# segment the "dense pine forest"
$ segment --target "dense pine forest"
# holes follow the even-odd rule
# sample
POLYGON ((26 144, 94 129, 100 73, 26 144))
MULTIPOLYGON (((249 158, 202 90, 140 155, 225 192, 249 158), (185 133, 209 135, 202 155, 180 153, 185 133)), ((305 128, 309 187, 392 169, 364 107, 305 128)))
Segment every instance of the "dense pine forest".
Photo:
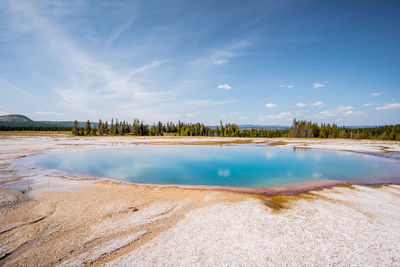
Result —
POLYGON ((165 135, 188 136, 209 136, 232 137, 289 137, 312 138, 340 138, 363 139, 400 140, 400 124, 367 128, 352 128, 340 127, 335 124, 319 124, 306 121, 298 121, 294 119, 290 130, 253 129, 241 129, 235 124, 224 124, 220 121, 220 126, 213 128, 200 123, 188 123, 178 122, 177 124, 170 122, 165 124, 159 122, 150 126, 135 119, 132 125, 124 121, 120 122, 112 120, 110 125, 99 120, 97 126, 91 127, 91 124, 88 120, 84 128, 77 128, 77 121, 75 121, 72 130, 73 135, 123 135, 146 136, 161 136, 165 135))
POLYGON ((135 119, 132 125, 124 121, 120 122, 112 120, 109 125, 107 121, 102 123, 101 119, 93 128, 91 123, 88 120, 84 128, 79 128, 76 120, 71 130, 73 135, 123 135, 146 136, 161 136, 165 135, 182 136, 211 136, 234 137, 278 137, 287 136, 288 130, 247 129, 241 129, 235 124, 224 124, 221 121, 220 126, 215 128, 199 123, 189 123, 179 122, 176 124, 172 122, 165 123, 159 122, 150 126, 136 119, 135 119))
POLYGON ((292 126, 288 132, 288 137, 315 138, 340 138, 363 139, 370 139, 391 140, 395 140, 400 141, 400 124, 374 127, 366 128, 349 128, 344 126, 340 127, 335 124, 320 124, 304 121, 298 121, 294 119, 292 126))
POLYGON ((71 127, 61 126, 45 126, 47 125, 39 126, 25 126, 5 125, 0 125, 0 131, 71 131, 71 127))
POLYGON ((78 121, 74 121, 73 127, 43 126, 0 126, 0 131, 71 131, 73 135, 80 136, 126 135, 139 136, 161 136, 165 135, 176 136, 208 136, 231 137, 289 137, 312 138, 339 138, 362 139, 396 140, 400 141, 400 124, 374 127, 364 128, 352 128, 341 126, 334 124, 319 124, 308 121, 298 121, 294 119, 290 130, 280 129, 261 129, 257 128, 247 129, 240 129, 238 125, 229 123, 224 125, 221 121, 219 126, 215 127, 206 126, 201 123, 187 123, 181 122, 175 123, 171 122, 165 123, 160 122, 149 125, 137 119, 131 124, 125 121, 112 120, 110 124, 101 120, 97 123, 86 122, 85 127, 79 127, 78 121))

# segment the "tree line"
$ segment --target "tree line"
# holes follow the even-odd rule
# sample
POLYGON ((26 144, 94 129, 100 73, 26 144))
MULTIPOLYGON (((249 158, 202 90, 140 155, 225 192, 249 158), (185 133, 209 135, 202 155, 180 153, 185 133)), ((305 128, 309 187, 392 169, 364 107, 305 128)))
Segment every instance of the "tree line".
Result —
POLYGON ((282 129, 278 130, 274 129, 240 129, 238 125, 229 123, 224 125, 221 121, 219 126, 215 127, 206 126, 201 123, 185 123, 180 121, 176 124, 172 122, 163 123, 159 121, 150 126, 137 119, 131 124, 124 121, 112 120, 110 125, 106 120, 105 124, 101 119, 93 128, 88 120, 84 128, 78 128, 78 123, 76 120, 72 129, 73 135, 123 135, 146 136, 161 136, 165 135, 186 136, 209 136, 232 137, 264 137, 268 138, 277 137, 318 138, 339 138, 362 139, 400 140, 400 124, 374 127, 368 128, 355 128, 341 127, 334 124, 319 124, 308 121, 298 121, 294 118, 291 128, 287 130, 282 129))
POLYGON ((0 125, 0 131, 71 131, 73 135, 80 136, 126 135, 139 136, 161 136, 165 135, 182 136, 208 136, 231 137, 263 137, 267 138, 280 137, 315 138, 335 138, 368 139, 393 140, 400 141, 400 124, 381 126, 366 128, 352 128, 341 126, 334 124, 319 124, 308 121, 303 121, 294 119, 291 128, 287 130, 283 129, 261 129, 257 128, 245 129, 240 129, 238 125, 229 123, 223 124, 221 121, 219 126, 215 127, 207 126, 201 123, 190 123, 180 122, 176 123, 170 122, 164 123, 160 122, 149 125, 135 118, 132 124, 125 121, 111 120, 110 125, 107 121, 103 122, 101 119, 96 123, 92 123, 88 120, 84 127, 80 127, 77 120, 74 121, 72 127, 58 126, 4 126, 0 125))
POLYGON ((338 126, 335 124, 321 124, 313 123, 310 121, 297 121, 295 118, 291 127, 288 133, 288 137, 313 138, 334 138, 367 139, 394 140, 400 141, 400 124, 393 125, 389 125, 366 128, 350 128, 342 126, 343 127, 338 126))
POLYGON ((288 130, 282 130, 250 129, 241 129, 235 124, 228 123, 224 125, 221 121, 219 126, 214 128, 200 123, 188 123, 180 122, 176 123, 170 122, 165 123, 159 122, 152 125, 145 124, 137 119, 131 124, 125 121, 111 120, 110 124, 106 121, 104 122, 100 119, 96 126, 87 121, 85 127, 81 128, 78 127, 78 122, 74 121, 73 126, 71 130, 73 135, 83 136, 106 135, 122 135, 145 136, 161 136, 165 135, 182 136, 209 136, 232 137, 278 137, 287 136, 288 130))
POLYGON ((14 126, 4 125, 0 125, 0 131, 71 131, 71 127, 59 126, 14 126))

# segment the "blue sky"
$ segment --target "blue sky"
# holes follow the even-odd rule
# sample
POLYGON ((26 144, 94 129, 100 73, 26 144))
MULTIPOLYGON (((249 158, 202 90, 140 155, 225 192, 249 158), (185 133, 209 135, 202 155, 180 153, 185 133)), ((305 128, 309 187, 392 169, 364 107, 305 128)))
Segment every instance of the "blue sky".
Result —
POLYGON ((109 120, 113 117, 130 121, 135 117, 150 123, 154 121, 200 121, 213 126, 220 121, 242 124, 272 124, 289 125, 293 118, 347 125, 376 125, 400 123, 400 1, 289 1, 283 0, 269 1, 167 1, 106 1, 0 0, 0 114, 16 113, 24 114, 36 120, 109 120))

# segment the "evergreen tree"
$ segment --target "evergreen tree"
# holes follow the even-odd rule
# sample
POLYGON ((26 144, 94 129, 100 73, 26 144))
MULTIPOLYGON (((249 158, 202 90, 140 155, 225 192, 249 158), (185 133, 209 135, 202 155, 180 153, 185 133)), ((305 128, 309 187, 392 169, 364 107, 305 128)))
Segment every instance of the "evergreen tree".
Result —
POLYGON ((90 135, 95 136, 96 136, 98 131, 96 126, 94 126, 91 130, 90 135))
POLYGON ((78 123, 76 119, 73 123, 72 132, 73 135, 77 136, 79 134, 78 129, 78 123))
POLYGON ((104 126, 101 119, 99 119, 98 126, 98 131, 99 135, 103 135, 104 133, 104 126))
POLYGON ((109 133, 109 129, 108 122, 107 120, 104 124, 104 129, 103 127, 104 134, 108 135, 109 133))
POLYGON ((85 127, 85 129, 84 134, 86 135, 90 135, 91 131, 91 125, 89 120, 87 120, 85 127))
POLYGON ((110 134, 112 135, 116 134, 114 132, 114 123, 113 118, 112 118, 110 126, 110 134))

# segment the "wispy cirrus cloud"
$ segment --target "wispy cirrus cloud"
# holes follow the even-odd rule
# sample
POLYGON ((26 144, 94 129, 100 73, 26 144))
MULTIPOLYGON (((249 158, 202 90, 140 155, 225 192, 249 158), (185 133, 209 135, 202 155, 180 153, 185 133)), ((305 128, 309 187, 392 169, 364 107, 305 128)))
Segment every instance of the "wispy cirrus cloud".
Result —
MULTIPOLYGON (((137 66, 131 64, 127 65, 120 65, 118 61, 110 60, 98 54, 97 50, 87 50, 80 44, 79 40, 70 35, 61 19, 45 15, 48 11, 40 1, 8 1, 7 8, 16 31, 22 28, 21 33, 35 36, 34 41, 41 47, 46 50, 46 57, 51 58, 52 62, 57 62, 57 75, 63 75, 66 79, 61 83, 57 83, 49 88, 59 96, 58 100, 68 117, 73 116, 83 116, 87 118, 110 118, 115 116, 127 118, 138 117, 147 121, 181 119, 187 114, 196 114, 196 108, 228 104, 238 102, 234 100, 206 99, 202 99, 202 94, 198 93, 188 95, 187 92, 195 92, 199 83, 196 80, 198 74, 207 73, 210 63, 209 57, 196 64, 186 63, 188 73, 181 73, 179 78, 168 84, 157 81, 163 79, 172 79, 167 75, 162 76, 156 75, 170 69, 166 60, 152 59, 148 57, 139 57, 141 63, 137 66), (160 71, 160 66, 165 67, 160 71)), ((242 54, 241 49, 245 48, 249 43, 248 41, 241 41, 222 49, 215 51, 213 55, 215 60, 229 60, 242 54)), ((125 31, 134 20, 130 20, 122 27, 116 30, 108 41, 112 43, 125 31)), ((228 84, 221 84, 221 89, 228 90, 232 87, 228 84)), ((47 115, 43 113, 35 115, 47 115)))
POLYGON ((131 26, 135 18, 134 17, 130 17, 126 22, 120 25, 114 29, 111 35, 107 41, 107 44, 110 45, 124 32, 128 30, 131 26))
POLYGON ((134 75, 139 73, 144 72, 151 69, 156 67, 164 63, 164 61, 160 60, 155 60, 151 62, 139 67, 140 68, 135 69, 130 72, 130 75, 134 75))
POLYGON ((400 109, 400 103, 386 103, 382 106, 380 106, 376 107, 376 110, 385 110, 396 109, 400 109))
POLYGON ((376 93, 371 93, 370 96, 372 97, 376 97, 381 95, 381 93, 375 92, 376 93))
POLYGON ((211 58, 211 62, 216 65, 220 65, 227 64, 231 59, 236 57, 240 55, 236 52, 230 51, 226 51, 220 50, 216 52, 215 52, 213 56, 211 58))
MULTIPOLYGON (((5 96, 0 104, 7 104, 2 110, 59 118, 54 112, 63 112, 62 119, 109 119, 116 116, 128 120, 137 117, 151 123, 155 120, 200 120, 214 125, 220 113, 226 115, 227 121, 234 122, 247 116, 247 123, 254 123, 261 115, 267 122, 275 117, 277 122, 295 118, 329 122, 343 120, 347 125, 361 123, 392 123, 398 116, 396 108, 398 94, 391 78, 381 82, 382 88, 371 88, 369 92, 364 90, 374 76, 367 77, 371 70, 365 70, 365 81, 339 80, 334 94, 328 89, 333 86, 330 76, 333 69, 319 71, 317 65, 306 67, 293 75, 286 65, 296 47, 288 47, 283 28, 275 32, 265 32, 265 25, 282 26, 287 14, 284 7, 291 4, 277 0, 275 9, 268 3, 252 5, 249 10, 227 10, 222 16, 216 12, 193 9, 191 3, 176 1, 155 4, 151 1, 122 0, 115 2, 100 0, 94 6, 91 2, 79 0, 66 1, 60 0, 2 0, 0 4, 0 49, 4 56, 0 63, 4 72, 0 75, 15 86, 36 97, 35 101, 27 101, 28 95, 0 81, 0 91, 16 98, 8 101, 5 96), (361 93, 368 98, 375 90, 382 95, 357 104, 361 93), (337 103, 343 103, 355 107, 338 109, 337 103), (374 101, 384 97, 393 96, 391 102, 383 101, 374 101), (252 18, 243 17, 243 11, 252 11, 252 18), (339 82, 352 87, 351 91, 339 86, 339 82), (369 116, 358 116, 362 108, 369 116), (235 106, 228 103, 240 102, 233 99, 238 99, 242 102, 235 106), (298 101, 292 102, 298 95, 298 101)), ((301 35, 290 37, 291 41, 305 41, 301 35)), ((303 63, 297 58, 292 62, 297 65, 303 63)))
MULTIPOLYGON (((140 86, 137 80, 132 76, 148 71, 161 65, 164 61, 159 60, 155 60, 133 69, 124 69, 116 68, 100 60, 88 52, 83 50, 65 33, 60 25, 49 17, 42 14, 44 12, 38 2, 30 1, 8 1, 8 11, 13 16, 16 29, 23 28, 24 32, 28 31, 34 34, 41 46, 48 48, 47 55, 60 63, 63 67, 63 73, 68 80, 68 83, 56 86, 53 90, 62 98, 66 107, 71 108, 75 111, 96 112, 96 107, 103 105, 107 102, 110 104, 110 99, 118 100, 119 104, 118 109, 125 106, 124 102, 128 103, 130 107, 139 110, 144 108, 150 103, 164 102, 168 97, 168 92, 159 93, 146 90, 140 86), (29 24, 25 24, 25 20, 29 20, 29 24)), ((25 92, 26 96, 30 94, 25 92)), ((115 35, 114 39, 119 36, 115 35)))
POLYGON ((246 39, 229 45, 222 49, 215 50, 210 58, 212 63, 216 65, 221 65, 229 63, 231 59, 244 55, 243 49, 249 46, 252 43, 248 40, 246 39))
POLYGON ((33 99, 34 97, 35 99, 34 95, 33 95, 27 91, 23 89, 11 82, 5 79, 0 77, 0 83, 1 83, 6 86, 4 87, 3 85, 2 88, 8 88, 16 91, 25 96, 33 99))

